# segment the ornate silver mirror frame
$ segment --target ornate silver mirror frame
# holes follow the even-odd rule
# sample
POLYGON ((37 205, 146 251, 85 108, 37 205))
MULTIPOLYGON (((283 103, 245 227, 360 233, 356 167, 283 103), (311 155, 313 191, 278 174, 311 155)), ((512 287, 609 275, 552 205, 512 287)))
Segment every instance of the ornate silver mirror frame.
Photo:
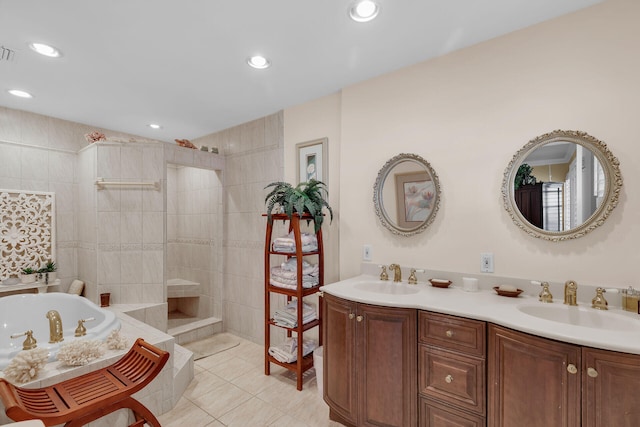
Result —
POLYGON ((623 181, 620 173, 618 160, 607 147, 605 143, 582 131, 573 131, 555 130, 555 131, 539 136, 529 142, 515 154, 505 171, 502 186, 503 205, 513 221, 517 226, 531 236, 551 241, 562 241, 581 237, 603 224, 617 204, 623 181), (514 183, 519 167, 538 149, 553 143, 558 144, 567 142, 577 144, 590 151, 601 166, 604 179, 604 190, 597 206, 589 217, 574 227, 560 231, 550 231, 533 225, 525 217, 516 204, 514 183))
POLYGON ((374 185, 373 198, 375 212, 383 226, 390 230, 394 234, 404 236, 411 236, 423 232, 433 221, 439 208, 441 192, 438 176, 427 161, 418 155, 402 153, 388 160, 380 170, 374 185))

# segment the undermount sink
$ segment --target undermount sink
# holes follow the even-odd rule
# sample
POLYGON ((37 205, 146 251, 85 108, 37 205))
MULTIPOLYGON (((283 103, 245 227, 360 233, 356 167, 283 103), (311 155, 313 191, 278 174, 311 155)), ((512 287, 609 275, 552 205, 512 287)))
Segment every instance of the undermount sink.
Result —
POLYGON ((361 282, 354 285, 355 288, 362 291, 381 294, 398 295, 414 294, 420 292, 416 285, 409 285, 391 282, 376 281, 378 282, 361 282))
POLYGON ((541 304, 539 305, 524 305, 518 306, 518 310, 527 315, 546 320, 577 326, 597 329, 616 330, 623 330, 627 328, 637 328, 640 324, 638 319, 628 317, 607 311, 602 311, 580 306, 554 305, 541 304))

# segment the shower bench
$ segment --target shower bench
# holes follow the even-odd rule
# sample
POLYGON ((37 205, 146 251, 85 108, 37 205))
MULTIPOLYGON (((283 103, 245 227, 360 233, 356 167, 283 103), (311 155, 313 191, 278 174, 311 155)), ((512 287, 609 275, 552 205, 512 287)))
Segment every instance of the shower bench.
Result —
POLYGON ((47 387, 34 389, 17 387, 0 378, 0 398, 4 405, 7 416, 16 421, 39 419, 47 426, 53 426, 64 423, 64 427, 79 427, 120 409, 131 409, 135 416, 136 421, 128 427, 141 427, 146 423, 153 427, 160 427, 160 423, 151 411, 131 396, 143 388, 155 378, 169 359, 169 353, 145 342, 142 338, 138 338, 132 347, 121 359, 109 366, 47 387))

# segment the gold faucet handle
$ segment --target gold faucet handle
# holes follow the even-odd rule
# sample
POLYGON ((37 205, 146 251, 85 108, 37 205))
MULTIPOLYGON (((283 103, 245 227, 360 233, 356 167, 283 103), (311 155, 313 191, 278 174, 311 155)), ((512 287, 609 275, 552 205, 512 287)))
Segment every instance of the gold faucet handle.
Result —
POLYGON ((384 265, 379 265, 380 269, 381 267, 380 280, 385 281, 389 280, 388 279, 387 267, 384 265))
POLYGON ((22 336, 26 336, 26 338, 24 342, 23 343, 23 350, 29 350, 33 349, 37 347, 37 342, 35 338, 33 336, 33 332, 32 330, 28 330, 23 333, 11 335, 10 338, 14 339, 22 336))
POLYGON ((423 269, 416 269, 412 268, 411 270, 410 268, 410 274, 408 280, 408 284, 417 284, 418 282, 416 275, 417 272, 423 273, 426 271, 423 269))
POLYGON ((410 274, 408 280, 408 284, 417 284, 416 270, 412 268, 411 270, 410 268, 410 274))
POLYGON ((83 319, 79 319, 78 321, 78 325, 75 331, 74 336, 76 337, 80 337, 86 335, 86 328, 83 323, 94 320, 96 319, 92 317, 91 318, 83 319))
POLYGON ((608 310, 608 303, 603 294, 607 291, 603 288, 599 287, 597 288, 596 289, 596 295, 592 300, 592 308, 600 310, 608 310))
POLYGON ((539 285, 543 288, 539 296, 539 301, 541 302, 548 303, 552 303, 553 301, 553 297, 549 289, 549 283, 547 282, 543 282, 539 285))

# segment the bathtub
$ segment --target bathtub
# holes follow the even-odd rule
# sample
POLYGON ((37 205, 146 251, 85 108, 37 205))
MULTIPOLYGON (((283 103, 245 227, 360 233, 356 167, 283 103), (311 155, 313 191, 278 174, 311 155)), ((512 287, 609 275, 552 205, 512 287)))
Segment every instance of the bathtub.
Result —
POLYGON ((33 330, 33 336, 37 341, 37 347, 49 350, 49 361, 54 361, 60 345, 79 339, 104 340, 114 328, 120 330, 120 321, 113 312, 100 308, 89 300, 81 296, 62 293, 44 293, 42 294, 23 294, 8 296, 0 298, 0 370, 4 369, 15 355, 22 350, 22 344, 26 337, 22 336, 11 340, 10 335, 21 334, 28 330, 33 330), (64 342, 49 344, 50 331, 48 319, 46 315, 49 310, 57 310, 62 320, 64 342), (86 335, 78 338, 73 335, 78 325, 78 319, 96 318, 85 323, 86 335))

